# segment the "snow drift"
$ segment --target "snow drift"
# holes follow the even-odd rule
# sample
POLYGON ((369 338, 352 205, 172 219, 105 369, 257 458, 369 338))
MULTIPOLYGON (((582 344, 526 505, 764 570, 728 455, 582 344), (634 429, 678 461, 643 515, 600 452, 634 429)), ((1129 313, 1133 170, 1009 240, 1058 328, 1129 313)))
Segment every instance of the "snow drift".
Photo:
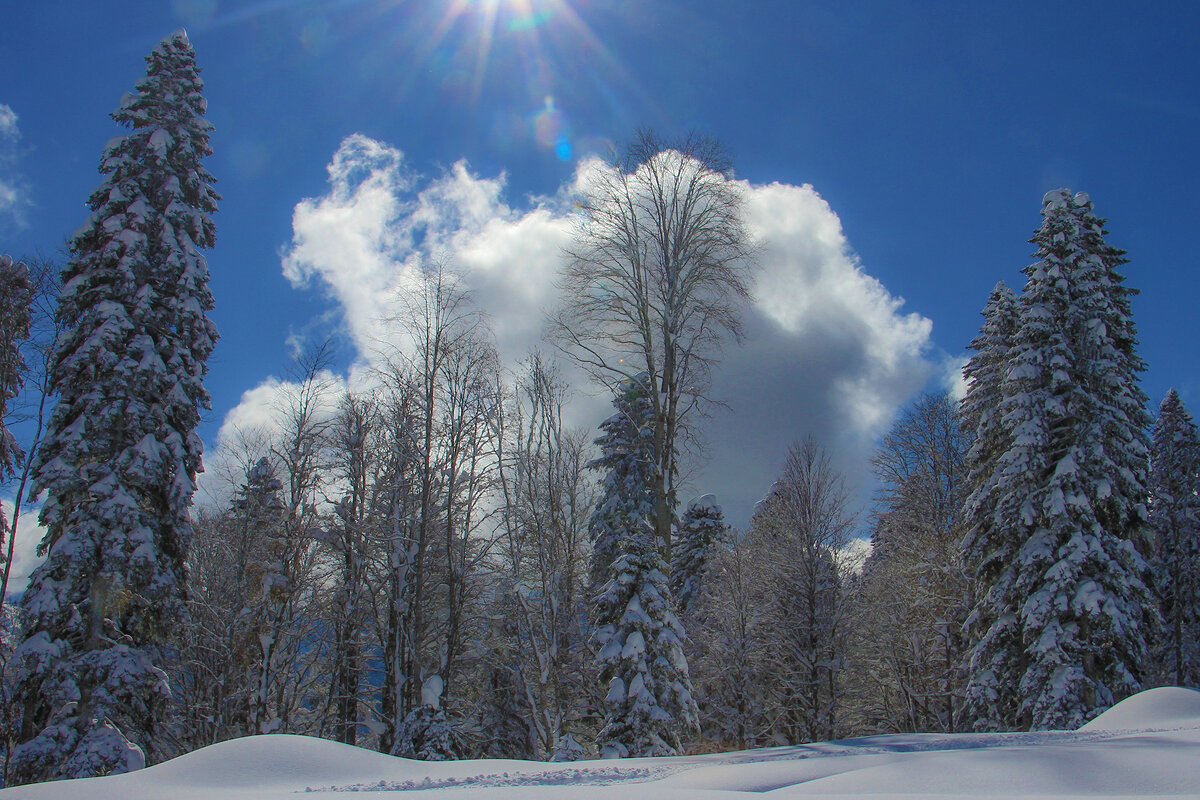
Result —
POLYGON ((1139 694, 1115 706, 1078 731, 993 734, 898 734, 788 747, 688 757, 579 762, 564 764, 492 760, 427 763, 399 759, 325 740, 287 735, 250 737, 218 744, 133 774, 14 788, 0 792, 0 800, 251 800, 282 800, 303 792, 327 800, 343 800, 368 794, 449 800, 650 798, 660 800, 743 798, 764 792, 778 798, 922 798, 940 796, 963 798, 1034 797, 1038 798, 1200 796, 1200 691, 1162 687, 1139 694))

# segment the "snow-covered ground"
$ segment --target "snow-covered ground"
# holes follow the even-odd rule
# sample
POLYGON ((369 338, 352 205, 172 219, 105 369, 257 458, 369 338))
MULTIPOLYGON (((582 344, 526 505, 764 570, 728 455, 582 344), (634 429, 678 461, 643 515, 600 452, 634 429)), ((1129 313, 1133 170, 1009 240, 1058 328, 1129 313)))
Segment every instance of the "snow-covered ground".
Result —
POLYGON ((902 798, 951 797, 1109 798, 1177 796, 1200 797, 1200 691, 1161 687, 1127 699, 1078 731, 1038 733, 874 736, 828 743, 688 757, 555 764, 490 760, 426 763, 393 758, 366 750, 312 738, 282 735, 251 737, 218 744, 130 775, 14 788, 0 792, 1 800, 281 800, 309 792, 322 800, 381 795, 444 800, 501 800, 650 798, 654 800, 744 798, 762 793, 775 798, 902 798))

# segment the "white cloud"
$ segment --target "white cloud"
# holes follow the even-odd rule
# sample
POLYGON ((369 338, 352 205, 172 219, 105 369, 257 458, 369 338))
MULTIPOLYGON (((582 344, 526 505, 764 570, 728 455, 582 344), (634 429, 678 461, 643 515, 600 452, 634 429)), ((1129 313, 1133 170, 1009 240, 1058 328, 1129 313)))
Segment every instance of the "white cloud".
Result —
POLYGON ((397 312, 396 294, 412 286, 421 266, 443 262, 464 273, 466 288, 477 296, 492 319, 502 355, 515 361, 541 337, 540 310, 554 301, 553 282, 570 229, 569 217, 556 211, 552 200, 546 200, 520 214, 503 201, 505 177, 485 178, 473 174, 464 160, 417 192, 413 179, 404 173, 402 152, 357 134, 345 139, 328 168, 330 189, 325 196, 300 202, 293 213, 293 243, 283 256, 284 275, 300 288, 317 276, 336 299, 358 351, 367 358, 380 342, 389 341, 389 318, 397 312))
POLYGON ((218 432, 218 445, 228 445, 241 431, 269 430, 275 426, 275 410, 278 404, 277 398, 284 390, 284 384, 277 377, 271 376, 257 386, 244 392, 238 404, 226 416, 218 432))
POLYGON ((21 177, 16 173, 17 145, 20 138, 17 115, 10 106, 0 103, 0 215, 7 215, 18 225, 24 225, 22 209, 27 201, 21 177))
MULTIPOLYGON (((698 471, 692 490, 718 493, 733 523, 743 524, 754 501, 769 487, 791 442, 814 433, 848 474, 854 492, 866 485, 869 449, 907 398, 924 384, 935 368, 926 357, 932 325, 927 318, 903 311, 903 302, 867 273, 849 247, 836 214, 811 186, 745 184, 747 224, 757 249, 755 300, 746 313, 747 339, 743 348, 729 347, 714 379, 714 395, 731 409, 714 415, 708 427, 709 459, 698 471)), ((329 166, 329 191, 295 206, 293 242, 283 255, 284 274, 298 287, 319 283, 337 304, 364 364, 389 333, 387 319, 422 263, 442 261, 462 272, 464 284, 489 316, 504 363, 512 365, 540 342, 544 313, 559 300, 555 283, 573 227, 571 198, 597 164, 585 162, 555 197, 535 198, 519 210, 505 200, 505 175, 478 177, 464 161, 423 184, 405 171, 402 152, 357 134, 344 141, 329 166)), ((606 398, 580 384, 570 416, 590 428, 606 415, 606 398)), ((279 387, 269 382, 247 393, 227 421, 261 418, 270 405, 263 399, 279 387)))
POLYGON ((304 200, 293 209, 293 244, 283 258, 283 274, 297 287, 306 286, 315 275, 330 287, 342 306, 347 324, 358 345, 379 339, 388 293, 402 266, 400 255, 406 250, 400 219, 411 208, 401 202, 400 194, 408 185, 402 171, 402 153, 358 134, 345 140, 328 168, 330 192, 322 198, 304 200))
POLYGON ((723 503, 745 517, 779 471, 790 444, 811 433, 831 452, 835 465, 847 474, 850 492, 861 496, 870 482, 868 463, 871 448, 908 397, 925 383, 933 369, 925 357, 933 324, 926 317, 902 311, 903 300, 890 294, 880 282, 865 272, 845 238, 839 218, 812 187, 774 183, 746 188, 747 226, 759 249, 755 301, 747 319, 749 335, 743 349, 730 351, 714 385, 716 396, 730 404, 731 414, 716 417, 710 436, 712 461, 707 471, 712 483, 700 488, 724 493, 723 503))
POLYGON ((894 379, 908 375, 920 364, 932 330, 931 320, 914 313, 902 314, 903 299, 892 296, 878 280, 865 273, 849 248, 838 217, 810 185, 796 186, 775 183, 747 189, 747 223, 752 235, 761 247, 755 296, 758 309, 797 342, 819 336, 838 347, 853 351, 857 368, 837 377, 839 391, 853 408, 846 422, 870 434, 888 422, 894 405, 894 379))
MULTIPOLYGON (((20 593, 27 587, 30 574, 44 559, 37 556, 36 550, 45 534, 45 530, 38 522, 40 507, 23 504, 13 551, 13 560, 8 587, 9 594, 20 593)), ((14 505, 10 498, 2 498, 0 502, 2 508, 6 526, 12 524, 14 505)), ((7 549, 9 542, 5 541, 3 546, 7 549)))
MULTIPOLYGON (((219 507, 228 503, 230 490, 244 479, 246 470, 261 457, 270 456, 271 447, 278 443, 280 435, 285 433, 289 411, 301 393, 302 385, 297 381, 269 376, 258 385, 244 392, 237 405, 227 413, 218 431, 216 446, 204 457, 204 472, 199 476, 196 503, 211 507, 219 507)), ((318 422, 332 415, 336 396, 347 389, 362 390, 371 377, 360 370, 352 370, 349 376, 340 376, 324 369, 315 376, 313 383, 318 393, 314 421, 318 422)))
POLYGON ((943 386, 951 400, 957 403, 965 398, 967 387, 967 383, 963 373, 970 357, 966 355, 955 356, 946 355, 942 363, 943 373, 942 378, 943 386))
POLYGON ((0 139, 7 139, 14 140, 19 139, 18 118, 12 108, 5 104, 0 104, 0 139))

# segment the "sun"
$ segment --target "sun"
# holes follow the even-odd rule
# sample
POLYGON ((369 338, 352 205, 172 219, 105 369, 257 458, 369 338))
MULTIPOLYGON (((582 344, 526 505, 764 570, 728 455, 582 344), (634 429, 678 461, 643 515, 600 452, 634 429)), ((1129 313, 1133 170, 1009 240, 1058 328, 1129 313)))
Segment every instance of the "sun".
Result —
POLYGON ((478 133, 497 151, 519 150, 530 145, 563 162, 573 162, 589 154, 606 153, 611 147, 612 131, 596 120, 626 119, 624 98, 634 97, 643 107, 655 105, 618 54, 619 41, 604 41, 613 35, 615 20, 623 20, 628 11, 616 11, 589 0, 357 0, 379 12, 372 17, 370 34, 386 55, 374 63, 404 65, 387 76, 393 83, 392 95, 400 99, 415 91, 440 91, 444 103, 471 116, 479 125, 478 133), (595 96, 612 105, 605 116, 596 112, 595 96))

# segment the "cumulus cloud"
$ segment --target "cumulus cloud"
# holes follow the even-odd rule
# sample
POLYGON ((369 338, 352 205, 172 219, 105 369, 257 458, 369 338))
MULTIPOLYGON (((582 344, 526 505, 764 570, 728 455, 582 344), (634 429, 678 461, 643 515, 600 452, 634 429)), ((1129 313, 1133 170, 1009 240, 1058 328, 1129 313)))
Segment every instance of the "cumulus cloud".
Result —
POLYGON ((742 349, 730 349, 714 383, 715 396, 727 403, 731 412, 714 418, 710 433, 710 461, 703 477, 711 481, 706 490, 722 492, 734 519, 746 520, 754 502, 766 493, 793 442, 811 433, 831 452, 835 464, 847 475, 850 492, 859 496, 869 486, 868 459, 876 438, 887 428, 899 406, 926 382, 934 369, 926 358, 933 323, 925 317, 902 311, 903 302, 867 273, 850 248, 836 214, 810 185, 746 185, 746 222, 757 247, 755 300, 747 315, 748 338, 742 349))
POLYGON ((871 433, 888 422, 894 405, 897 380, 905 388, 914 370, 924 370, 922 359, 932 331, 932 321, 916 313, 902 313, 903 299, 892 296, 879 281, 865 273, 850 249, 837 216, 809 184, 798 187, 776 183, 748 189, 747 225, 761 248, 756 287, 756 310, 774 323, 794 342, 817 339, 828 349, 853 362, 837 379, 835 389, 849 401, 847 424, 871 433))
POLYGON ((328 167, 329 189, 324 196, 300 201, 293 213, 293 240, 283 257, 284 275, 299 288, 318 278, 337 301, 351 337, 364 359, 394 338, 397 296, 415 284, 421 269, 440 262, 464 274, 466 288, 476 296, 491 317, 502 355, 513 361, 535 344, 542 333, 539 309, 554 301, 553 283, 570 230, 570 220, 554 198, 538 200, 533 209, 517 212, 504 201, 505 176, 479 177, 462 160, 418 189, 405 169, 402 151, 358 134, 345 139, 328 167))
POLYGON ((339 375, 327 369, 317 371, 306 388, 302 376, 282 379, 272 375, 243 393, 237 405, 226 414, 218 431, 216 446, 204 459, 204 472, 198 478, 197 503, 210 508, 217 508, 229 504, 231 490, 244 481, 247 470, 260 458, 269 455, 272 448, 288 430, 289 421, 295 418, 301 395, 309 390, 311 420, 318 424, 332 417, 335 412, 337 397, 348 390, 361 391, 369 379, 363 370, 352 368, 348 375, 339 375))
MULTIPOLYGON (((837 215, 811 186, 745 184, 746 220, 756 250, 754 300, 746 311, 747 338, 743 347, 729 346, 714 377, 714 396, 729 406, 709 419, 707 457, 691 477, 696 492, 717 492, 732 523, 745 524, 754 502, 768 490, 792 441, 814 433, 848 475, 853 492, 866 486, 868 451, 898 409, 937 369, 927 358, 932 322, 911 312, 860 264, 846 239, 837 215)), ((506 175, 478 176, 465 161, 428 180, 407 172, 401 151, 357 134, 346 139, 330 162, 327 193, 298 203, 293 214, 294 239, 283 255, 284 274, 298 287, 318 285, 337 303, 363 365, 370 362, 380 342, 388 340, 399 298, 423 264, 442 262, 462 273, 464 284, 490 318, 502 359, 512 366, 540 341, 545 311, 559 302, 555 284, 574 225, 572 198, 597 164, 584 161, 571 183, 552 196, 534 198, 516 208, 505 199, 506 175)), ((581 385, 569 416, 590 428, 607 415, 607 398, 581 385)), ((280 388, 268 382, 248 393, 229 419, 253 418, 267 407, 262 398, 280 388)))
POLYGON ((283 273, 296 287, 305 287, 314 276, 320 279, 338 299, 352 335, 361 346, 379 338, 389 290, 405 267, 401 256, 408 248, 400 221, 412 208, 401 200, 401 192, 409 187, 402 170, 402 153, 358 134, 345 140, 328 167, 330 191, 322 198, 302 200, 293 210, 293 243, 283 259, 283 273))

